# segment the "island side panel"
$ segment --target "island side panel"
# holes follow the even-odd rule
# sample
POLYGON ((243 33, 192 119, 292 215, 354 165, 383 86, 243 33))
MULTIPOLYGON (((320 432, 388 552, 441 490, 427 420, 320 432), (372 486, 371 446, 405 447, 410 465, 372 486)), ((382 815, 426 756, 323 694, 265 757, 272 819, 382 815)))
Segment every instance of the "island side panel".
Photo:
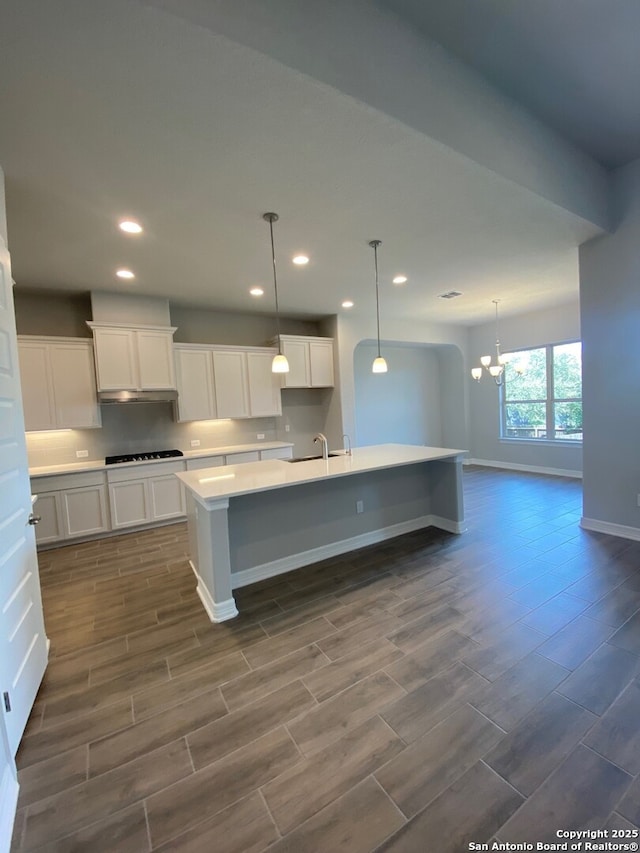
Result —
POLYGON ((434 525, 454 533, 462 533, 464 528, 463 473, 463 461, 461 457, 434 461, 429 463, 430 505, 434 525))
POLYGON ((197 592, 212 622, 220 622, 232 618, 238 614, 232 592, 228 519, 228 500, 224 499, 209 503, 206 508, 187 491, 187 518, 191 564, 197 578, 197 592))
MULTIPOLYGON (((453 478, 449 488, 456 490, 456 466, 432 472, 433 461, 405 466, 377 470, 351 476, 327 479, 267 492, 233 497, 229 508, 229 540, 233 588, 337 554, 433 524, 432 493, 439 495, 444 488, 432 482, 434 475, 438 484, 446 477, 453 478), (357 512, 358 501, 362 501, 363 511, 357 512)), ((462 497, 459 504, 453 501, 451 524, 457 521, 462 497)))

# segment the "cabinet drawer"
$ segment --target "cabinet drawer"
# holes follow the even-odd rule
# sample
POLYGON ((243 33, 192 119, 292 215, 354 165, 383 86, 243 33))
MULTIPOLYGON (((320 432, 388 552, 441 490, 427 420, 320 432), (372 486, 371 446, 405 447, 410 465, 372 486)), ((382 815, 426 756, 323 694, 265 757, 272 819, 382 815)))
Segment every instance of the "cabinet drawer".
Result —
POLYGON ((226 464, 230 465, 249 462, 259 461, 260 459, 259 451, 247 451, 249 452, 244 452, 229 454, 226 455, 226 464))
POLYGON ((293 447, 284 447, 282 448, 273 448, 260 451, 260 456, 262 460, 273 459, 285 459, 292 458, 293 454, 293 447))
POLYGON ((105 483, 105 472, 102 470, 77 473, 49 476, 37 476, 31 478, 31 491, 35 494, 40 494, 48 492, 65 490, 75 488, 98 486, 105 483))
POLYGON ((209 457, 204 457, 186 460, 186 470, 188 471, 205 469, 207 468, 224 466, 225 462, 225 456, 213 456, 209 457))
POLYGON ((185 464, 183 460, 178 461, 151 463, 140 463, 129 466, 113 466, 118 468, 112 471, 110 467, 107 471, 107 479, 109 483, 123 482, 131 480, 138 480, 182 472, 185 470, 185 464))

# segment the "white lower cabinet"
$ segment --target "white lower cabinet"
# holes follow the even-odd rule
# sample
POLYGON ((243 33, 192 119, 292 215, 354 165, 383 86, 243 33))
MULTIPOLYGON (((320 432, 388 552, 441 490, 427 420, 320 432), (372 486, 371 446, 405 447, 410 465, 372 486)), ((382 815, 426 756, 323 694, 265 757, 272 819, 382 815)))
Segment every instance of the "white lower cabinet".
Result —
MULTIPOLYGON (((64 536, 62 523, 61 492, 51 492, 47 493, 36 491, 38 499, 34 507, 34 514, 41 519, 35 528, 36 544, 43 544, 62 540, 64 536)), ((39 489, 38 485, 31 488, 39 489)))
POLYGON ((38 498, 32 511, 42 519, 35 529, 37 545, 47 545, 72 539, 88 538, 114 530, 147 526, 171 520, 183 519, 186 515, 185 489, 175 474, 187 470, 198 470, 266 459, 291 458, 292 446, 259 450, 249 450, 219 455, 124 466, 113 465, 104 470, 31 477, 31 491, 38 498))
POLYGON ((184 517, 185 513, 185 499, 183 489, 180 482, 174 475, 185 470, 184 462, 180 461, 123 468, 107 472, 112 529, 144 525, 152 522, 184 517))
POLYGON ((147 523, 151 517, 149 506, 147 482, 144 478, 130 481, 109 483, 109 496, 112 524, 114 529, 147 523))
POLYGON ((151 514, 151 520, 163 520, 185 515, 185 497, 182 485, 178 479, 172 473, 164 476, 151 478, 148 482, 151 514))
POLYGON ((105 477, 103 471, 98 471, 50 477, 34 478, 32 482, 32 491, 39 496, 33 511, 42 519, 36 527, 36 543, 42 544, 106 532, 110 529, 106 495, 105 477))

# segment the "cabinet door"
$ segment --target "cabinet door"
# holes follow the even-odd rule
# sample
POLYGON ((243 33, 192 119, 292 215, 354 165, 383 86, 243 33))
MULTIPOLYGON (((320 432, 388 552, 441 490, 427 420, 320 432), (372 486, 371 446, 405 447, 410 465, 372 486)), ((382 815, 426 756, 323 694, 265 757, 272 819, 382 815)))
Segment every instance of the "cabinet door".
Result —
POLYGON ((57 428, 88 428, 101 426, 100 415, 97 400, 93 353, 90 340, 89 342, 50 344, 51 371, 57 428))
POLYGON ((248 386, 249 394, 249 407, 251 417, 277 416, 282 414, 280 383, 280 375, 272 373, 271 366, 274 355, 268 353, 247 353, 248 386))
POLYGON ((112 526, 113 529, 144 524, 151 520, 151 515, 148 498, 147 480, 130 480, 109 484, 109 496, 112 526))
POLYGON ((64 531, 62 521, 62 505, 60 492, 52 492, 48 493, 39 494, 33 509, 35 515, 40 516, 41 520, 35 527, 36 543, 41 544, 58 541, 64 539, 64 531))
POLYGON ((215 403, 212 355, 210 350, 189 350, 176 348, 175 352, 176 372, 178 395, 178 421, 190 421, 215 419, 217 415, 215 403))
POLYGON ((95 350, 98 390, 138 390, 138 373, 135 355, 135 348, 134 332, 126 329, 100 329, 94 328, 94 346, 95 350))
POLYGON ((310 387, 310 381, 309 347, 307 341, 299 341, 287 340, 282 342, 282 350, 289 363, 289 373, 283 375, 283 387, 310 387))
POLYGON ((140 389, 145 390, 157 390, 172 389, 176 388, 173 357, 173 333, 159 330, 135 330, 138 354, 140 389))
POLYGON ((184 516, 186 512, 184 494, 180 482, 174 474, 150 479, 149 484, 151 511, 152 521, 184 516))
POLYGON ((74 537, 102 532, 109 529, 106 504, 106 493, 105 486, 99 485, 65 491, 61 493, 65 533, 66 537, 74 537))
POLYGON ((312 387, 334 387, 333 355, 333 345, 331 341, 309 341, 309 348, 310 375, 312 387))
POLYGON ((217 418, 244 418, 249 417, 247 368, 246 353, 233 351, 213 351, 214 384, 217 413, 217 418))
POLYGON ((55 413, 49 366, 48 345, 44 343, 18 341, 19 363, 25 423, 26 431, 37 430, 48 430, 55 429, 55 413))

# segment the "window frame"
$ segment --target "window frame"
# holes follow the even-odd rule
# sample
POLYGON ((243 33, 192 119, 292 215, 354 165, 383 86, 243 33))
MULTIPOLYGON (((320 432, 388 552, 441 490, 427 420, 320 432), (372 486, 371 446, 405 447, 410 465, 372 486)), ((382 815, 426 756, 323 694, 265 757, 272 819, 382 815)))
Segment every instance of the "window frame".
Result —
POLYGON ((582 339, 571 339, 551 343, 535 345, 503 353, 510 356, 534 350, 545 350, 546 385, 547 393, 546 397, 526 400, 506 400, 506 378, 499 388, 499 440, 511 443, 516 442, 536 445, 543 444, 551 444, 555 446, 582 446, 583 439, 556 438, 554 411, 555 404, 578 402, 583 405, 583 397, 581 393, 580 397, 555 398, 555 380, 553 367, 554 361, 553 354, 555 348, 572 344, 580 344, 581 350, 581 389, 582 393, 582 339), (506 434, 508 428, 506 422, 506 408, 508 403, 515 404, 543 404, 545 408, 546 432, 548 437, 540 438, 510 436, 506 434))

